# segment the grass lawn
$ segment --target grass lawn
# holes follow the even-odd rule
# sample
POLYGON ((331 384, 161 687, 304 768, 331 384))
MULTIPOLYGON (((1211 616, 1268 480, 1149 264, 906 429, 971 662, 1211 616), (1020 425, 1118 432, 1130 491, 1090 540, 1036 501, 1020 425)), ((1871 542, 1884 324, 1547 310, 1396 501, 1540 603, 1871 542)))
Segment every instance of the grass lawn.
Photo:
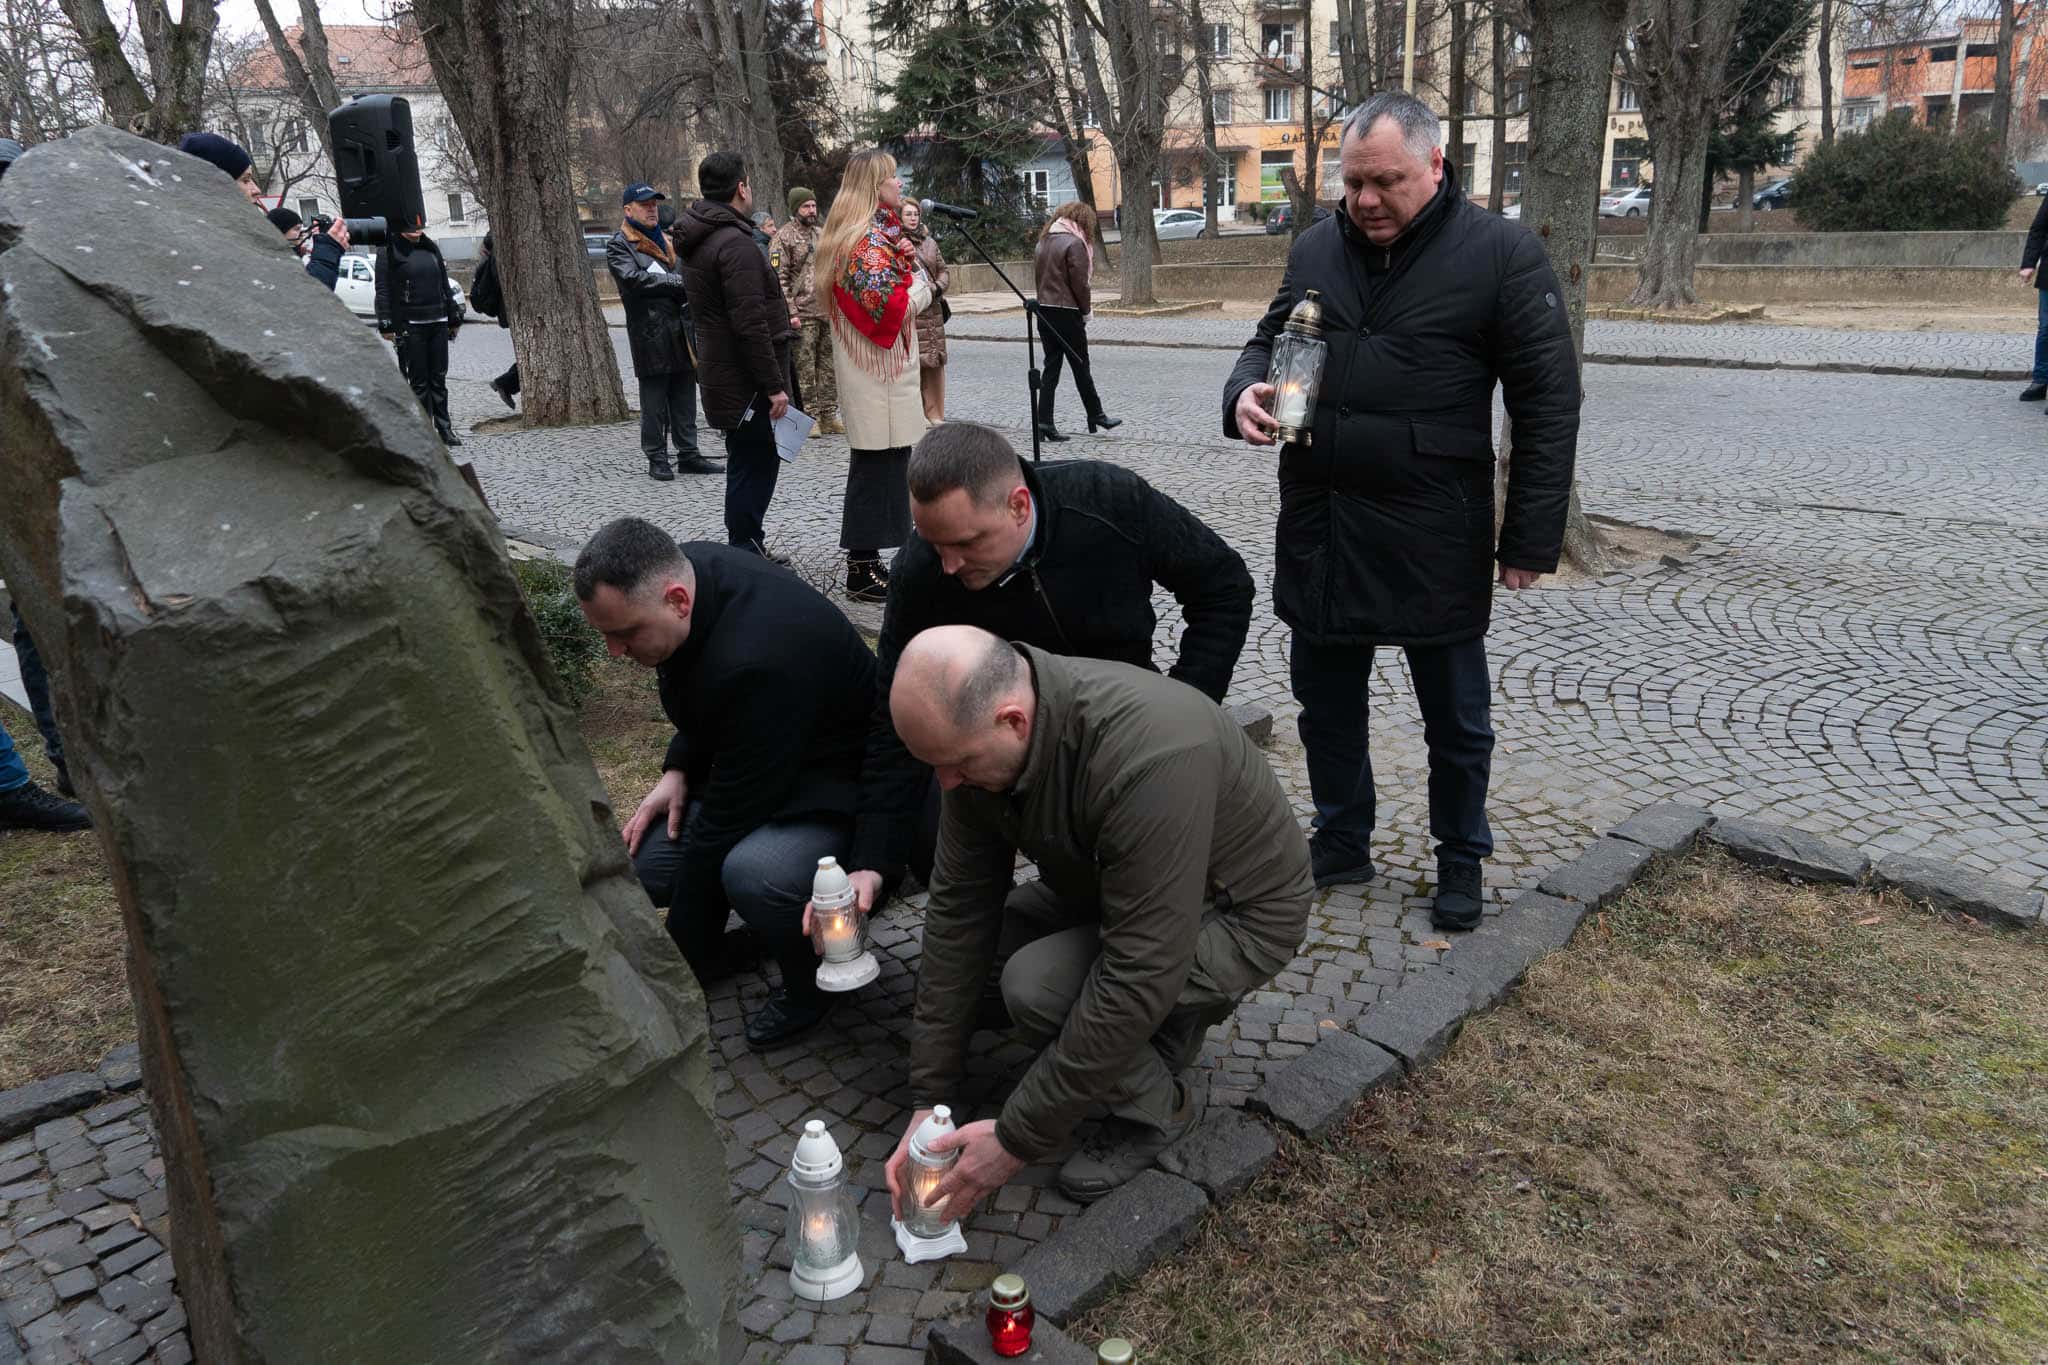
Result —
POLYGON ((1707 853, 1658 872, 1534 971, 1518 998, 1468 1027, 1449 1054, 1414 1083, 1370 1098, 1328 1145, 1294 1143, 1244 1197, 1209 1218, 1187 1248, 1077 1325, 1084 1340, 1126 1335, 1144 1362, 1439 1360, 2048 1360, 2048 940, 1937 917, 1896 897, 1790 887, 1707 853))
MULTIPOLYGON (((60 1072, 95 1067, 109 1049, 135 1036, 125 968, 126 941, 121 914, 95 833, 57 834, 0 833, 0 1090, 60 1072)), ((581 712, 583 733, 622 822, 657 779, 671 729, 660 711, 652 672, 609 660, 597 666, 597 685, 581 712)), ((54 781, 29 715, 1 700, 0 714, 30 766, 33 779, 47 786, 54 781)))

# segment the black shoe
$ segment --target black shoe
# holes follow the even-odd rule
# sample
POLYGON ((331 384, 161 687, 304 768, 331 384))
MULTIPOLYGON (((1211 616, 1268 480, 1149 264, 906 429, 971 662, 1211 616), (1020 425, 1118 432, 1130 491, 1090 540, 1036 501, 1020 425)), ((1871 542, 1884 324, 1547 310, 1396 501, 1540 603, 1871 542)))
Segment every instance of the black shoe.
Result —
POLYGON ((57 794, 67 799, 77 800, 77 793, 72 782, 67 765, 55 762, 54 767, 57 775, 54 787, 57 794))
POLYGON ((1110 430, 1122 425, 1122 419, 1096 414, 1087 419, 1088 430, 1092 434, 1099 428, 1103 430, 1110 430))
POLYGON ((790 556, 768 551, 762 541, 757 539, 747 543, 743 548, 749 549, 768 561, 785 567, 791 564, 790 556))
POLYGON ((748 1020, 745 1031, 748 1045, 759 1048, 771 1047, 812 1028, 824 1020, 828 1011, 822 996, 792 997, 788 992, 777 990, 748 1020))
POLYGON ((675 461, 676 472, 687 474, 718 474, 724 472, 724 466, 713 462, 699 455, 678 456, 675 461))
POLYGON ((1038 429, 1040 435, 1046 442, 1063 442, 1071 439, 1060 432, 1050 423, 1040 423, 1038 429))
POLYGON ((649 458, 648 478, 658 481, 671 481, 676 477, 674 469, 666 458, 656 459, 649 458))
POLYGON ((502 377, 491 380, 489 385, 499 396, 507 408, 516 410, 515 399, 502 377))
POLYGON ((445 446, 452 448, 460 447, 465 444, 450 426, 443 426, 438 429, 438 433, 445 446))
POLYGON ((869 560, 849 560, 846 587, 846 595, 849 600, 865 603, 878 604, 887 600, 887 579, 882 573, 879 561, 869 560))
POLYGON ((2019 401, 2038 401, 2048 397, 2048 385, 2038 384, 2030 384, 2019 394, 2019 401))
POLYGON ((760 957, 758 942, 750 929, 743 927, 725 932, 715 941, 695 954, 685 953, 685 961, 702 986, 707 987, 737 974, 757 968, 760 957))
POLYGON ((1483 908, 1481 866, 1475 862, 1439 860, 1437 872, 1437 890, 1432 904, 1431 923, 1434 928, 1445 931, 1465 931, 1476 927, 1482 918, 1483 908))
POLYGON ((1309 839, 1314 885, 1319 889, 1346 883, 1370 883, 1377 874, 1368 851, 1319 831, 1309 839))
POLYGON ((92 826, 90 814, 82 804, 62 798, 31 782, 0 794, 0 829, 21 829, 60 832, 84 830, 92 826))

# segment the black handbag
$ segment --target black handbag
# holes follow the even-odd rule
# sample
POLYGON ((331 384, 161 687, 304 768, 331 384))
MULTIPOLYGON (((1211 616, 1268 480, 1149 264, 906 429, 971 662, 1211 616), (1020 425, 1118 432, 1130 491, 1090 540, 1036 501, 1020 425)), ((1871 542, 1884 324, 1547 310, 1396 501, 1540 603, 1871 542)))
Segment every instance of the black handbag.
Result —
POLYGON ((939 301, 940 312, 942 324, 949 322, 952 314, 949 303, 942 294, 939 301))

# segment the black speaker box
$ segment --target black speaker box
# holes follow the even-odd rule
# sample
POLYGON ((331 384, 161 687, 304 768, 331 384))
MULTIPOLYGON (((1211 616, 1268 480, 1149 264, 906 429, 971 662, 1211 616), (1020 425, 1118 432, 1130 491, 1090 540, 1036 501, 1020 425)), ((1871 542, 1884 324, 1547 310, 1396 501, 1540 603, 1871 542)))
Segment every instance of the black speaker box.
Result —
POLYGON ((329 112, 342 216, 349 218, 384 217, 392 230, 423 226, 426 219, 409 103, 404 97, 380 94, 362 97, 329 112))

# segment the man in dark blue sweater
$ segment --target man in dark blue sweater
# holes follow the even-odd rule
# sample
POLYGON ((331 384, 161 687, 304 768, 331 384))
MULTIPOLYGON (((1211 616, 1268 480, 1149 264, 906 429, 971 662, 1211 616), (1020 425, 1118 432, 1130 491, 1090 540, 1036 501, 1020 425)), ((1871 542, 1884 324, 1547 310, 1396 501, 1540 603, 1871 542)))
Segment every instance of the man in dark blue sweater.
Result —
POLYGON ((667 928, 702 981, 725 974, 721 943, 729 909, 736 910, 780 964, 783 986, 747 1023, 747 1038, 755 1046, 771 1046, 821 1021, 826 1010, 815 980, 817 958, 800 928, 817 861, 850 854, 864 743, 875 697, 875 657, 842 612, 799 578, 748 550, 703 542, 678 543, 644 519, 622 518, 602 527, 577 557, 574 585, 585 619, 604 636, 611 654, 657 670, 662 707, 678 731, 665 756, 663 776, 626 823, 623 833, 636 870, 654 903, 668 909, 667 928))

